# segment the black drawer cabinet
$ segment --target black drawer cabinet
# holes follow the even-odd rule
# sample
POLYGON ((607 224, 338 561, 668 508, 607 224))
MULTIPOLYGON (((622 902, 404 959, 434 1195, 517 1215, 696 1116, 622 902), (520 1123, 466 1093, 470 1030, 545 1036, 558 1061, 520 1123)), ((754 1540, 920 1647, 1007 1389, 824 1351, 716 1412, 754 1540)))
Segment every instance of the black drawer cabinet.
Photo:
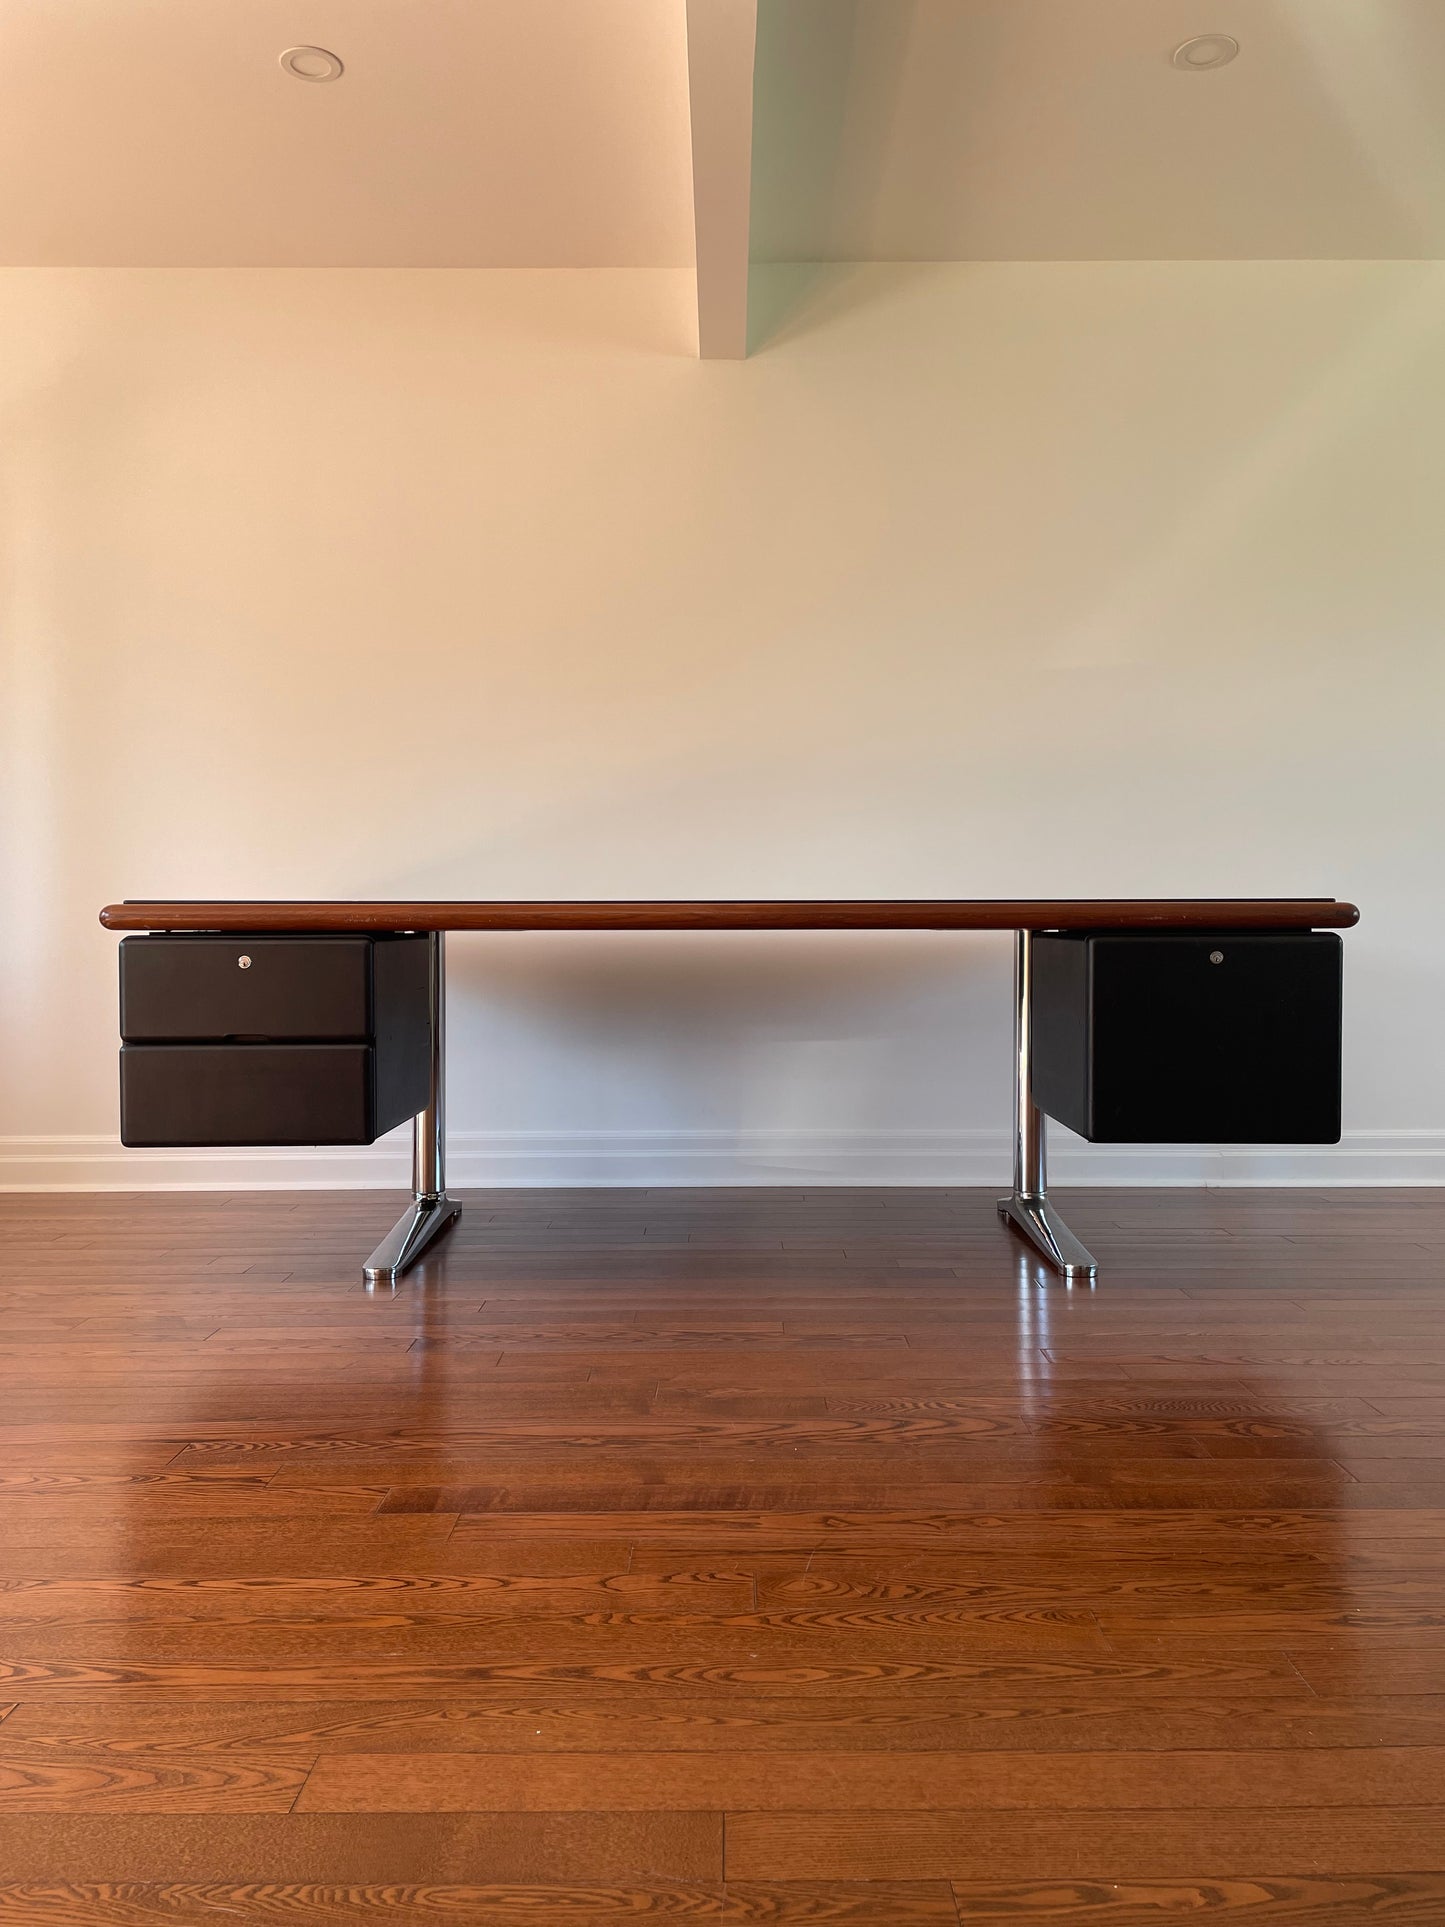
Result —
POLYGON ((200 934, 127 937, 121 944, 121 1142, 135 1146, 354 1144, 370 1142, 426 1107, 429 1092, 430 1026, 428 943, 420 936, 226 936, 200 934))
POLYGON ((1342 942, 1334 933, 1227 931, 1218 933, 1066 933, 1035 937, 1032 947, 1032 1082, 1035 1101, 1043 1111, 1090 1141, 1152 1143, 1335 1143, 1340 1134, 1342 942))

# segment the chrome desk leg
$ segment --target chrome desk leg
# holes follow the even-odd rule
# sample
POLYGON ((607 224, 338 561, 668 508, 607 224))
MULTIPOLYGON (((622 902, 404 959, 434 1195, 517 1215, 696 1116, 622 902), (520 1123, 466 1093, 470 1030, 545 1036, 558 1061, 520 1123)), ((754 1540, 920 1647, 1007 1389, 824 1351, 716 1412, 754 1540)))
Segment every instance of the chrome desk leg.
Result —
POLYGON ((460 1214, 461 1204, 445 1195, 445 976, 444 932, 428 934, 431 1043, 428 1106, 413 1119, 413 1203, 364 1265, 365 1286, 391 1285, 460 1214))
POLYGON ((1016 932, 1015 975, 1015 1140, 1013 1194, 998 1201, 998 1213, 1035 1246, 1061 1272, 1066 1283, 1095 1283, 1097 1262, 1063 1222, 1048 1200, 1046 1181, 1046 1119, 1033 1100, 1031 1087, 1032 931, 1016 932))

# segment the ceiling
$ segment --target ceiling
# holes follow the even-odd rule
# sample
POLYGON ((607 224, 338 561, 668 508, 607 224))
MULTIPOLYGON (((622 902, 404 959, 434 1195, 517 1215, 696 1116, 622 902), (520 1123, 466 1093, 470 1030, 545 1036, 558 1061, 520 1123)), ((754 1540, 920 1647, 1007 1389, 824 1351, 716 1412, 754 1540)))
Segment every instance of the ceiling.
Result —
POLYGON ((0 263, 125 265, 686 266, 693 256, 685 27, 678 0, 0 0, 0 263), (336 51, 346 70, 335 84, 304 83, 280 71, 278 54, 299 42, 336 51))
POLYGON ((1389 258, 1445 255, 1445 0, 773 0, 759 12, 752 250, 757 259, 1389 258), (1206 32, 1232 33, 1242 48, 1233 64, 1208 72, 1176 72, 1169 55, 1183 39, 1206 32))
MULTIPOLYGON (((50 265, 686 266, 694 255, 685 0, 0 0, 0 263, 50 265), (276 57, 297 42, 332 48, 346 64, 342 80, 317 86, 284 75, 276 57)), ((753 141, 752 252, 757 259, 975 259, 1445 256, 1445 0, 759 0, 753 141), (1217 72, 1178 73, 1168 59, 1178 41, 1206 30, 1235 34, 1242 54, 1217 72)))

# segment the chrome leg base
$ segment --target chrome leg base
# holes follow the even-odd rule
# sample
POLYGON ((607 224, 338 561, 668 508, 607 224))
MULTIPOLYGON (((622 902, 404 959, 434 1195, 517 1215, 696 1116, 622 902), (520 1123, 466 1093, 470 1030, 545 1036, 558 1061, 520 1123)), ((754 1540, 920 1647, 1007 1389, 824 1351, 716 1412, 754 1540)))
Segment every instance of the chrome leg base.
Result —
POLYGON ((366 1286, 394 1285, 399 1277, 421 1254, 461 1213, 461 1203, 443 1194, 417 1198, 366 1262, 363 1275, 366 1286))
POLYGON ((998 1214, 1036 1247, 1061 1273, 1066 1283, 1096 1283, 1097 1261, 1067 1227, 1047 1199, 1026 1197, 1016 1193, 998 1200, 998 1214))

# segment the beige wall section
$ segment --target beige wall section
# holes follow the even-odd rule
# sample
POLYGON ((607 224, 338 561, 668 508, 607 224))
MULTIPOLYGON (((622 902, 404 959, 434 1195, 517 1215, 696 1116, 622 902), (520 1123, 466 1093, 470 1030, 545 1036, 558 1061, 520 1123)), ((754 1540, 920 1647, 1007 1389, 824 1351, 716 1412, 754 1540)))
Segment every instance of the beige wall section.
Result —
MULTIPOLYGON (((1441 867, 1445 465, 1445 266, 1262 264, 1003 265, 768 273, 793 310, 749 363, 698 363, 687 355, 687 273, 10 271, 0 277, 0 591, 6 659, 1 1131, 17 1149, 98 1142, 114 1131, 114 943, 93 921, 116 895, 1344 894, 1365 908, 1348 950, 1347 1125, 1369 1176, 1445 1169, 1441 867)), ((501 939, 455 943, 453 1120, 461 1142, 530 1146, 518 1175, 729 1176, 731 1143, 773 1143, 779 1174, 940 1176, 966 1144, 1000 1177, 1007 1076, 1006 945, 973 938, 501 939), (645 1151, 591 1168, 563 1154, 578 1132, 645 1151)))

